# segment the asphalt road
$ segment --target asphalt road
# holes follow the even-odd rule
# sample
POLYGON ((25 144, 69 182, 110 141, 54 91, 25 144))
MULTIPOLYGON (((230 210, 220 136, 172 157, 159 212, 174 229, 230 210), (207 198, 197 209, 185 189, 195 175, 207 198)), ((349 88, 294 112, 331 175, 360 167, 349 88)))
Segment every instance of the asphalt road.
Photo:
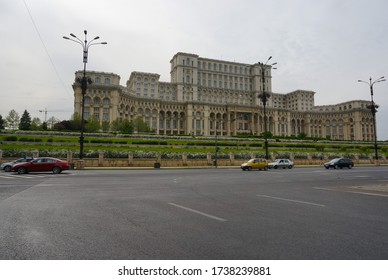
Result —
POLYGON ((200 169, 104 170, 69 171, 58 175, 46 173, 20 175, 0 172, 0 259, 180 259, 306 259, 388 259, 388 167, 356 167, 351 170, 326 170, 322 168, 297 168, 290 170, 250 171, 244 172, 238 169, 200 169))

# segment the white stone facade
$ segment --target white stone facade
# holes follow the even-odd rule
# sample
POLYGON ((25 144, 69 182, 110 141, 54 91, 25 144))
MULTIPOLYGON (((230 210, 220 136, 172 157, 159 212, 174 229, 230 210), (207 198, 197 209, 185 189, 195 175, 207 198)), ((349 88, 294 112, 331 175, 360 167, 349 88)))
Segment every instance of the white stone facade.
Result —
MULTIPOLYGON (((88 88, 85 98, 85 119, 93 116, 103 122, 110 122, 116 119, 125 119, 132 120, 140 116, 158 134, 188 134, 209 136, 214 135, 261 134, 264 130, 264 118, 263 105, 258 95, 263 92, 263 83, 265 92, 270 93, 270 97, 266 105, 266 112, 268 123, 268 130, 275 136, 289 136, 304 133, 308 136, 344 140, 356 140, 369 141, 373 140, 373 127, 372 114, 367 107, 371 101, 356 100, 334 105, 314 106, 314 91, 296 90, 285 94, 272 92, 271 66, 264 66, 264 76, 259 64, 247 64, 204 58, 194 54, 178 53, 171 59, 171 82, 159 81, 160 75, 155 73, 132 72, 125 87, 120 85, 120 76, 112 73, 88 71, 86 75, 94 81, 88 88)), ((82 96, 80 85, 74 82, 73 86, 75 99, 74 108, 75 113, 80 113, 82 96)), ((82 71, 77 71, 76 76, 82 76, 82 71)))

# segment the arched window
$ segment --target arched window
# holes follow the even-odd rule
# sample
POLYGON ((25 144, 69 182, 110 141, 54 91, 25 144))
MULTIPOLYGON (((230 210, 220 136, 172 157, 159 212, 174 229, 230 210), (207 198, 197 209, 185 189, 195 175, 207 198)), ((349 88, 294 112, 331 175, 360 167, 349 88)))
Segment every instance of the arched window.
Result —
POLYGON ((105 78, 104 83, 105 85, 109 85, 110 83, 110 79, 109 78, 105 78))
POLYGON ((101 78, 100 77, 96 77, 95 80, 95 84, 100 84, 101 80, 101 78))

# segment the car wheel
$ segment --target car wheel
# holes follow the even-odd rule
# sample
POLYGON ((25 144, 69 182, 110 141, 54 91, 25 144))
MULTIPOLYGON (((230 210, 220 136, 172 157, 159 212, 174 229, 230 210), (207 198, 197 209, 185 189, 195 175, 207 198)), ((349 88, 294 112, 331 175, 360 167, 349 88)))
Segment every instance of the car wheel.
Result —
POLYGON ((353 169, 351 168, 354 166, 350 165, 348 167, 349 169, 353 169))
POLYGON ((338 167, 338 165, 334 165, 334 169, 337 169, 338 167))
POLYGON ((23 174, 27 173, 27 171, 26 167, 19 167, 17 170, 18 174, 23 174))
POLYGON ((12 169, 12 167, 10 166, 5 166, 4 169, 5 172, 10 172, 12 169))
POLYGON ((55 168, 54 166, 52 170, 54 174, 58 174, 62 172, 60 171, 62 171, 60 167, 55 166, 55 168))
POLYGON ((290 165, 288 167, 289 169, 293 169, 291 168, 294 166, 290 165))
POLYGON ((252 167, 250 166, 246 169, 249 171, 253 170, 252 169, 252 167))
POLYGON ((325 166, 326 169, 329 169, 329 166, 325 166))
POLYGON ((276 165, 275 164, 274 169, 277 169, 279 167, 276 165))

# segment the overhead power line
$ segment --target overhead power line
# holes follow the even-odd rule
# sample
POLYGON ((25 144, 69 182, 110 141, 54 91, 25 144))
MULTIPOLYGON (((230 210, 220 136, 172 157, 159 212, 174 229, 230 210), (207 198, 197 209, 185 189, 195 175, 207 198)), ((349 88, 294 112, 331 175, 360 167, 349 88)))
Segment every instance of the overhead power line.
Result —
POLYGON ((29 9, 25 0, 23 0, 23 2, 25 6, 30 18, 35 29, 41 42, 46 53, 55 72, 55 73, 62 85, 66 93, 70 94, 67 89, 62 79, 59 74, 55 65, 45 44, 37 26, 35 23, 34 19, 29 9))

